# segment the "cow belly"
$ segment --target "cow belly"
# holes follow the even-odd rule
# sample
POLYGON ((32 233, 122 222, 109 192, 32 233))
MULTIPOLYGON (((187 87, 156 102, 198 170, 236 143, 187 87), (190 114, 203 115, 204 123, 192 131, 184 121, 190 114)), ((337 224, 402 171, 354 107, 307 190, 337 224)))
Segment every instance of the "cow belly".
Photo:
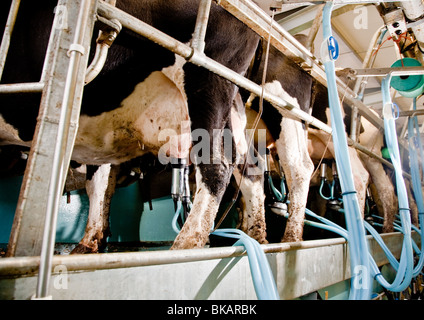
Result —
POLYGON ((30 146, 32 142, 25 142, 20 139, 18 130, 11 125, 7 123, 1 115, 0 116, 0 145, 13 145, 30 146))
MULTIPOLYGON (((123 100, 119 108, 94 117, 82 115, 80 119, 80 125, 74 148, 73 159, 79 162, 93 164, 113 163, 118 164, 139 156, 147 152, 157 155, 161 146, 167 141, 161 137, 165 136, 169 138, 173 135, 182 135, 182 125, 188 120, 188 112, 186 99, 178 86, 162 72, 156 71, 136 86, 134 90, 127 98, 123 100), (172 132, 171 134, 161 135, 164 131, 172 132)), ((179 139, 180 143, 186 145, 183 141, 179 139)), ((186 141, 188 135, 184 135, 186 141)))

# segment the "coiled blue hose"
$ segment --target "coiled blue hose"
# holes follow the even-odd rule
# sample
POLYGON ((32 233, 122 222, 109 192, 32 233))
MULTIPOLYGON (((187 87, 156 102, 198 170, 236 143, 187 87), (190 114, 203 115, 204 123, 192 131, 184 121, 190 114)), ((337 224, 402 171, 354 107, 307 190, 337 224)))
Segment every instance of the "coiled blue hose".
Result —
POLYGON ((404 237, 402 251, 398 271, 392 284, 388 284, 386 280, 380 275, 378 271, 375 277, 386 289, 397 292, 405 290, 409 285, 412 279, 414 266, 414 261, 411 234, 411 220, 407 192, 406 187, 403 179, 401 163, 396 130, 392 108, 392 103, 390 95, 390 74, 382 80, 383 113, 386 143, 394 169, 398 198, 399 213, 401 221, 402 231, 404 237))

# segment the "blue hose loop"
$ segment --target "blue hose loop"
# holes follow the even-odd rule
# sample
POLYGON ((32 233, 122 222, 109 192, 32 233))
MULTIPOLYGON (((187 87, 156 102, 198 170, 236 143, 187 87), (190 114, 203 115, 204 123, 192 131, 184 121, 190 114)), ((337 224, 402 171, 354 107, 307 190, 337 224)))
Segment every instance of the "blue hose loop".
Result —
POLYGON ((180 231, 180 229, 177 222, 178 217, 181 215, 182 211, 182 203, 180 199, 178 202, 177 200, 177 207, 172 220, 172 227, 175 233, 176 231, 177 235, 180 231))
MULTIPOLYGON (((362 285, 358 287, 355 272, 352 272, 352 284, 349 299, 354 300, 369 300, 371 296, 371 278, 368 245, 366 240, 364 226, 358 201, 356 194, 351 192, 355 190, 348 149, 347 142, 336 84, 334 60, 327 58, 332 56, 331 52, 324 56, 324 62, 327 79, 327 83, 331 115, 331 120, 335 150, 337 169, 339 174, 342 191, 344 191, 343 200, 345 211, 345 216, 349 237, 349 246, 351 265, 351 270, 358 270, 357 267, 361 267, 361 270, 368 273, 366 277, 362 277, 362 285)), ((323 10, 323 38, 327 40, 332 36, 331 23, 331 14, 333 6, 333 2, 327 2, 323 10)))
POLYGON ((281 192, 283 197, 283 199, 285 199, 287 195, 287 192, 285 184, 285 180, 284 176, 283 176, 280 183, 281 192))
POLYGON ((279 294, 277 288, 272 272, 265 254, 261 248, 259 243, 245 234, 245 233, 237 229, 219 229, 211 234, 230 238, 239 239, 234 245, 241 245, 246 248, 255 291, 259 300, 280 300, 279 294))
POLYGON ((283 200, 285 196, 286 195, 282 196, 284 195, 274 186, 273 181, 271 175, 268 177, 268 181, 270 185, 272 190, 278 201, 283 201, 283 200))
POLYGON ((405 290, 409 285, 412 279, 414 262, 412 241, 411 236, 411 223, 407 193, 405 184, 403 178, 396 130, 392 108, 392 103, 390 95, 390 75, 382 80, 383 112, 386 142, 390 157, 395 170, 395 177, 398 196, 399 215, 401 220, 402 232, 404 236, 402 251, 398 271, 392 284, 390 284, 377 272, 376 280, 387 289, 396 292, 405 290))
POLYGON ((322 179, 321 182, 320 186, 319 191, 320 196, 325 200, 334 200, 334 194, 335 182, 334 178, 332 182, 327 184, 330 190, 330 196, 328 197, 323 194, 323 188, 325 183, 325 179, 322 179))

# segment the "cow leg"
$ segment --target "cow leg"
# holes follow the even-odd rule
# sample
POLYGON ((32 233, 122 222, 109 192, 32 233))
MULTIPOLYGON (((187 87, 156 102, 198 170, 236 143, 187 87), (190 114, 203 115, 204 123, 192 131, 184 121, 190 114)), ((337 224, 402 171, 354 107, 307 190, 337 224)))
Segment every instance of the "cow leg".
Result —
POLYGON ((404 179, 405 181, 406 188, 408 192, 407 191, 408 197, 408 201, 410 209, 411 219, 411 223, 417 227, 419 227, 418 210, 418 208, 415 199, 413 195, 413 189, 411 181, 408 179, 404 179))
POLYGON ((365 155, 361 156, 374 184, 377 191, 378 206, 382 209, 384 219, 383 226, 383 232, 394 232, 393 224, 397 210, 396 205, 397 201, 393 184, 391 180, 385 171, 382 164, 378 161, 365 155))
POLYGON ((360 159, 357 151, 353 148, 349 147, 349 152, 351 164, 352 171, 354 180, 354 184, 357 195, 358 202, 361 212, 362 217, 364 217, 365 206, 366 196, 366 192, 369 182, 370 175, 368 171, 365 167, 360 159))
MULTIPOLYGON (((262 157, 256 152, 253 146, 249 148, 256 153, 253 156, 248 150, 248 145, 245 133, 247 124, 247 120, 244 106, 239 93, 234 102, 234 106, 231 111, 231 120, 236 147, 238 164, 234 170, 233 174, 242 194, 244 202, 243 212, 240 220, 241 224, 241 230, 251 237, 255 239, 260 243, 267 243, 266 236, 265 209, 264 205, 265 199, 263 175, 262 165, 263 161, 262 157)), ((258 139, 257 143, 259 149, 266 147, 266 129, 257 134, 258 139)), ((248 133, 253 134, 253 132, 248 133)))
POLYGON ((243 211, 243 215, 241 229, 245 233, 262 244, 268 243, 266 237, 265 206, 264 208, 265 196, 263 186, 263 172, 255 165, 248 164, 243 174, 243 165, 239 165, 234 171, 234 176, 239 184, 241 180, 240 190, 244 198, 244 202, 245 206, 243 211))
POLYGON ((309 155, 307 145, 307 138, 306 133, 301 122, 291 119, 287 117, 283 117, 281 124, 281 131, 279 139, 276 142, 277 151, 285 174, 290 196, 289 211, 289 216, 282 242, 302 241, 303 233, 303 224, 311 176, 314 168, 313 163, 309 155))
POLYGON ((204 247, 208 240, 209 234, 212 229, 214 220, 221 200, 224 192, 229 182, 233 168, 234 167, 224 163, 220 165, 215 164, 203 165, 198 165, 196 169, 196 179, 197 189, 194 198, 193 204, 189 215, 180 232, 176 238, 171 249, 181 249, 200 248, 204 247))
POLYGON ((106 237, 110 234, 109 225, 109 218, 111 198, 115 190, 117 172, 119 167, 110 164, 106 164, 98 167, 92 175, 88 171, 87 174, 86 189, 89 200, 89 213, 86 227, 84 237, 71 253, 96 253, 104 248, 106 244, 106 237))
MULTIPOLYGON (((197 189, 195 193, 192 207, 189 215, 180 232, 176 238, 171 249, 179 249, 200 248, 204 247, 207 242, 223 195, 229 183, 234 168, 235 154, 234 142, 230 133, 230 146, 224 145, 225 134, 229 134, 229 123, 225 129, 215 129, 209 131, 202 129, 200 131, 201 135, 200 142, 193 146, 191 157, 196 165, 196 181, 197 189), (231 156, 227 159, 228 151, 230 147, 231 156), (210 143, 205 143, 208 139, 210 143)), ((205 127, 213 128, 211 125, 205 127)), ((195 130, 192 135, 196 134, 195 130)))
MULTIPOLYGON (((189 215, 181 230, 175 240, 171 249, 179 249, 202 248, 207 242, 223 195, 229 183, 234 167, 235 152, 233 146, 233 140, 231 136, 231 158, 227 159, 225 155, 224 145, 221 134, 223 131, 215 128, 208 131, 203 129, 200 130, 201 135, 200 142, 193 146, 191 158, 196 165, 196 183, 197 189, 195 193, 192 207, 189 215), (196 151, 198 154, 194 155, 196 151)), ((210 123, 208 128, 213 128, 210 123)))
MULTIPOLYGON (((361 158, 371 177, 371 179, 375 186, 377 191, 377 204, 379 209, 382 210, 384 219, 383 226, 383 232, 394 232, 393 223, 395 219, 395 214, 397 211, 397 201, 393 183, 387 174, 381 162, 364 154, 359 153, 361 158)), ((379 154, 384 143, 382 134, 364 118, 362 118, 362 124, 364 128, 364 132, 360 136, 360 143, 376 154, 379 154)))

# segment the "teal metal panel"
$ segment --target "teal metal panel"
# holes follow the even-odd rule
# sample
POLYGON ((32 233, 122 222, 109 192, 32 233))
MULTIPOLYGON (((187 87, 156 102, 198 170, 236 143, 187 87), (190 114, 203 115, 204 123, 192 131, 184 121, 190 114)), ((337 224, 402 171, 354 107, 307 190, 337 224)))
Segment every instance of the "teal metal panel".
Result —
MULTIPOLYGON (((168 197, 152 200, 153 210, 150 210, 148 203, 143 203, 140 193, 140 188, 138 182, 124 188, 117 188, 112 199, 110 225, 112 235, 108 240, 112 242, 166 242, 173 241, 176 235, 171 226, 174 208, 172 199, 168 197)), ((89 199, 84 189, 70 192, 69 198, 66 194, 61 197, 57 223, 56 242, 65 243, 78 243, 83 236, 89 210, 89 199)), ((0 180, 0 243, 8 243, 13 221, 22 181, 22 177, 14 177, 0 180)))
POLYGON ((166 242, 173 241, 177 235, 173 229, 171 224, 174 213, 174 205, 171 197, 166 197, 157 199, 153 203, 153 209, 151 212, 148 202, 144 204, 143 214, 141 218, 139 234, 140 241, 149 242, 166 242))
POLYGON ((56 242, 65 243, 78 243, 84 235, 85 228, 88 216, 89 208, 89 200, 87 195, 84 191, 79 190, 71 192, 69 197, 70 201, 68 203, 68 196, 62 196, 60 200, 56 233, 56 242))
POLYGON ((13 177, 11 178, 7 178, 0 180, 0 243, 8 243, 13 221, 17 202, 18 201, 20 189, 22 181, 22 177, 13 177))

